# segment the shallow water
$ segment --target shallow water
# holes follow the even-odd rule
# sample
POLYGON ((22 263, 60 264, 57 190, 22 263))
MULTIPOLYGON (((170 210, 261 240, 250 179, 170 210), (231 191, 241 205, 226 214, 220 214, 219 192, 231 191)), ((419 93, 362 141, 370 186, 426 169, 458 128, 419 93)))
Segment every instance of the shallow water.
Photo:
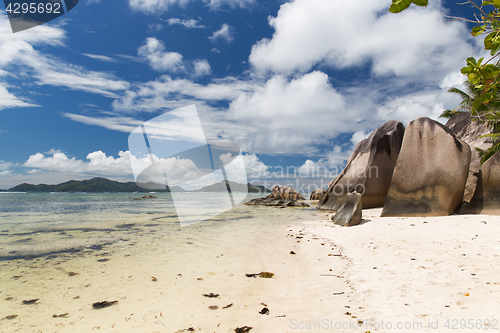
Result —
MULTIPOLYGON (((289 224, 296 224, 297 220, 314 218, 317 214, 316 209, 260 207, 240 205, 220 215, 201 222, 181 227, 168 193, 155 193, 156 199, 133 200, 144 194, 104 193, 100 194, 80 193, 22 193, 0 195, 0 315, 0 331, 5 332, 24 331, 27 327, 51 328, 44 321, 53 314, 69 312, 68 318, 56 319, 62 323, 60 329, 71 327, 69 331, 88 330, 95 319, 87 319, 96 312, 82 315, 86 311, 92 310, 91 303, 105 299, 133 300, 136 296, 135 304, 143 299, 132 290, 140 289, 153 275, 174 285, 179 274, 193 274, 193 281, 198 276, 222 274, 228 270, 227 264, 218 265, 224 253, 231 268, 260 269, 257 258, 247 256, 247 252, 255 242, 265 241, 274 242, 277 228, 281 230, 289 224), (24 305, 22 300, 37 299, 36 305, 24 305), (12 315, 17 315, 16 319, 1 319, 12 315), (76 313, 81 315, 79 323, 75 318, 76 313)), ((203 197, 221 195, 204 193, 185 193, 193 203, 193 216, 199 216, 202 209, 203 197)), ((189 289, 178 292, 181 298, 190 293, 189 289)))

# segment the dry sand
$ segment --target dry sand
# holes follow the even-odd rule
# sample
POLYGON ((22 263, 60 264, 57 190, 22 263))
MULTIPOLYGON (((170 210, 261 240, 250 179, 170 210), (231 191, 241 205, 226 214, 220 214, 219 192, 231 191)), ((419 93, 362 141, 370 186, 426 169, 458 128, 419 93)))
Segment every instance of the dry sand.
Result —
MULTIPOLYGON (((489 320, 489 331, 500 331, 500 216, 458 216, 423 218, 380 218, 380 209, 364 210, 364 223, 347 229, 329 223, 325 212, 315 212, 315 217, 305 221, 293 217, 295 209, 291 209, 289 226, 248 225, 248 231, 230 232, 231 225, 224 226, 208 237, 185 228, 173 247, 166 237, 160 235, 145 246, 138 244, 129 247, 130 241, 115 244, 116 255, 109 261, 96 262, 96 256, 84 256, 78 259, 62 260, 57 265, 45 265, 43 259, 0 268, 0 332, 189 332, 191 328, 196 332, 234 332, 237 327, 254 327, 250 332, 416 332, 481 331, 489 320), (97 310, 92 308, 92 302, 118 300, 110 307, 97 310), (259 273, 263 271, 274 272, 273 278, 247 277, 246 273, 259 273), (22 300, 40 298, 35 304, 23 305, 22 300), (220 294, 217 298, 203 297, 210 293, 220 294), (260 314, 264 307, 269 309, 269 314, 260 314), (10 315, 18 315, 12 319, 4 318, 10 315), (471 327, 475 329, 463 329, 464 324, 471 327), (52 318, 67 312, 67 316, 52 318), (396 330, 398 323, 404 329, 396 330), (79 273, 69 277, 69 272, 79 273)), ((100 258, 107 258, 104 252, 95 254, 100 258)))

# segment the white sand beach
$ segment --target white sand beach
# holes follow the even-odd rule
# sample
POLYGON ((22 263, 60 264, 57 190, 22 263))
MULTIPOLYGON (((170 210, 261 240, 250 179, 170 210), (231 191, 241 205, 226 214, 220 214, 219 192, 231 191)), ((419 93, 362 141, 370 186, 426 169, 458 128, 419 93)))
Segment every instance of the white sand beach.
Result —
POLYGON ((244 231, 230 223, 206 229, 183 228, 174 239, 166 233, 149 238, 148 245, 135 240, 132 232, 130 238, 93 253, 49 262, 45 259, 3 262, 1 270, 0 331, 7 332, 234 332, 236 328, 253 327, 249 332, 400 332, 500 331, 500 307, 500 216, 455 215, 446 217, 379 218, 381 209, 363 210, 364 222, 360 225, 348 228, 332 225, 324 211, 251 207, 267 214, 271 220, 279 214, 288 216, 285 224, 268 224, 251 220, 244 231), (92 309, 92 303, 105 300, 118 302, 106 308, 92 309), (246 277, 246 273, 273 272, 273 278, 246 277), (23 304, 22 300, 37 299, 34 304, 23 304), (211 293, 219 295, 213 298, 202 296, 211 293))

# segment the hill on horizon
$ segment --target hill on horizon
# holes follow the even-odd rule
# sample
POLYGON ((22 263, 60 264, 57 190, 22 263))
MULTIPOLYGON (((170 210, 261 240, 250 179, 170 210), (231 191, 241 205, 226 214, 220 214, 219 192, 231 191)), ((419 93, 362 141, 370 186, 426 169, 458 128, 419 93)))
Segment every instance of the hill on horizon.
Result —
MULTIPOLYGON (((245 192, 245 188, 249 193, 271 193, 271 191, 263 186, 250 184, 250 183, 245 184, 229 181, 229 184, 232 192, 245 192)), ((227 190, 226 184, 224 180, 223 181, 210 185, 194 191, 195 192, 226 192, 227 190)))
MULTIPOLYGON (((146 183, 144 187, 139 186, 134 182, 119 182, 100 177, 96 177, 88 180, 72 180, 62 183, 54 185, 42 184, 37 185, 25 183, 15 186, 7 190, 0 189, 0 192, 148 192, 152 191, 159 192, 188 192, 179 186, 165 187, 165 185, 150 183, 146 183)), ((242 184, 229 181, 232 191, 238 192, 244 192, 246 187, 248 193, 271 193, 271 191, 263 186, 250 184, 242 184)), ((192 192, 223 192, 227 191, 225 180, 205 187, 192 192)))
POLYGON ((185 190, 178 186, 174 186, 170 188, 156 184, 148 184, 147 188, 140 187, 134 182, 126 182, 124 183, 100 177, 96 177, 94 178, 80 181, 76 180, 72 180, 62 183, 54 185, 40 184, 36 185, 24 183, 11 188, 6 191, 15 192, 148 192, 152 190, 159 192, 169 192, 173 191, 180 192, 185 192, 185 190))

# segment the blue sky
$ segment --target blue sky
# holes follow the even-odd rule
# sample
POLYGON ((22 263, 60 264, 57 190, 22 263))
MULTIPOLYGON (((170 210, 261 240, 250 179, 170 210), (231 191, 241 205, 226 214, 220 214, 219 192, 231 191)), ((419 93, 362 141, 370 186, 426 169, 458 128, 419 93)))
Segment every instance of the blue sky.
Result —
MULTIPOLYGON (((428 8, 413 8, 396 15, 387 12, 390 0, 297 0, 293 1, 219 0, 82 0, 71 12, 47 24, 13 34, 3 7, 0 11, 0 188, 9 188, 22 182, 54 184, 71 179, 84 179, 101 176, 122 181, 133 180, 128 149, 128 135, 141 123, 169 111, 195 104, 210 139, 219 138, 238 144, 244 152, 250 180, 258 178, 282 182, 293 180, 291 175, 280 173, 282 168, 300 171, 303 178, 319 184, 318 170, 340 171, 356 143, 387 120, 395 119, 406 123, 419 116, 437 117, 445 109, 454 108, 459 100, 445 91, 451 86, 459 86, 465 79, 459 72, 467 56, 483 56, 481 41, 472 39, 465 24, 458 21, 448 22, 442 14, 471 13, 453 2, 432 1, 428 8)), ((327 174, 322 186, 332 179, 327 174)))

